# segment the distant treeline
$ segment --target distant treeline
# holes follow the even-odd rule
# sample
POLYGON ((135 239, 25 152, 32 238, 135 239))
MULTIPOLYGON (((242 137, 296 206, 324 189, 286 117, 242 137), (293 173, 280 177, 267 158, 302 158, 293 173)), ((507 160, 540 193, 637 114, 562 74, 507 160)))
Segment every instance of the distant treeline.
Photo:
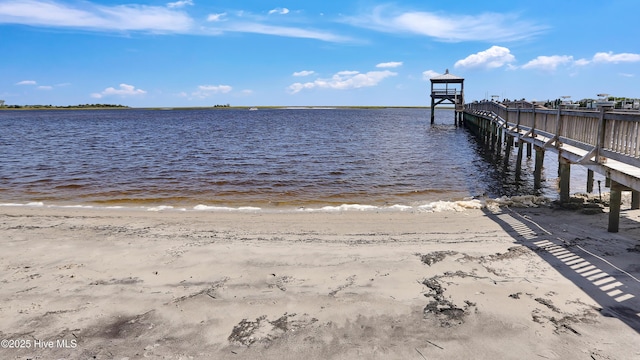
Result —
POLYGON ((96 108, 128 108, 128 106, 121 105, 117 104, 81 104, 77 105, 58 106, 50 105, 6 105, 2 108, 11 109, 73 109, 96 108))

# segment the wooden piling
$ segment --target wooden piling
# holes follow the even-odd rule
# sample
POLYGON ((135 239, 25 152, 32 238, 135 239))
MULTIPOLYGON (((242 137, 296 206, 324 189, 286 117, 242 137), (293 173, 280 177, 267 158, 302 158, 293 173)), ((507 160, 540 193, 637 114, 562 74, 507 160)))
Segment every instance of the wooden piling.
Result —
POLYGON ((594 174, 593 170, 588 169, 587 172, 587 183, 586 185, 587 193, 590 193, 589 194, 593 192, 594 180, 594 174))
POLYGON ((518 140, 517 145, 518 143, 518 148, 516 160, 516 167, 515 172, 516 180, 520 180, 521 178, 522 161, 523 155, 523 145, 524 145, 521 140, 518 140))
POLYGON ((569 202, 570 198, 570 167, 571 165, 569 161, 565 159, 561 156, 559 156, 559 166, 560 180, 559 184, 560 192, 560 202, 564 203, 569 202))
POLYGON ((536 153, 535 161, 534 176, 534 188, 539 189, 541 186, 542 171, 544 159, 545 151, 542 147, 537 147, 536 145, 535 149, 536 153))
POLYGON ((506 140, 505 143, 505 150, 504 163, 505 169, 509 164, 509 159, 511 154, 511 150, 513 145, 513 138, 505 133, 506 140))
POLYGON ((640 192, 635 190, 631 192, 633 193, 632 194, 631 209, 634 210, 640 209, 640 192))
POLYGON ((610 197, 610 209, 608 223, 608 232, 618 232, 619 230, 620 211, 621 205, 621 199, 622 189, 620 185, 614 181, 611 182, 610 197))

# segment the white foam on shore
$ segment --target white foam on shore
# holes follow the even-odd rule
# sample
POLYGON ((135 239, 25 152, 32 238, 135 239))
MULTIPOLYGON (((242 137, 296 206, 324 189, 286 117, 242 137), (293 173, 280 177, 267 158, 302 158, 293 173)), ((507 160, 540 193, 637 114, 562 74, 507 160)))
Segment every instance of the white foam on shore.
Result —
POLYGON ((548 205, 552 200, 543 196, 527 195, 522 196, 515 196, 509 197, 505 196, 498 198, 494 199, 486 200, 486 207, 491 210, 496 210, 500 207, 506 206, 509 207, 537 207, 541 205, 548 205))
POLYGON ((325 206, 321 208, 301 208, 298 210, 302 211, 313 212, 311 211, 327 212, 350 211, 358 211, 377 210, 381 208, 371 205, 349 204, 343 204, 338 206, 325 206))
POLYGON ((156 206, 147 208, 146 210, 149 211, 158 211, 169 210, 173 210, 174 208, 173 206, 163 205, 159 205, 161 206, 156 206))
POLYGON ((220 212, 257 212, 261 211, 272 212, 338 212, 361 211, 383 211, 444 212, 461 212, 469 210, 486 208, 493 211, 503 207, 536 207, 549 204, 552 200, 542 196, 526 195, 509 197, 505 196, 493 199, 484 198, 480 199, 473 198, 455 201, 436 201, 424 204, 410 205, 399 204, 380 206, 361 204, 344 204, 336 206, 324 206, 316 208, 308 208, 304 207, 284 209, 280 208, 264 208, 249 206, 232 207, 226 206, 213 206, 201 204, 195 206, 191 209, 174 207, 169 205, 162 205, 146 207, 106 206, 105 207, 89 205, 46 205, 42 202, 31 202, 23 204, 17 203, 0 203, 0 207, 35 207, 58 208, 103 209, 134 209, 157 212, 162 211, 197 211, 220 212))
POLYGON ((197 205, 193 208, 194 210, 203 211, 258 211, 262 210, 262 209, 258 207, 254 207, 246 206, 234 208, 234 207, 212 206, 203 205, 201 204, 202 205, 197 205))

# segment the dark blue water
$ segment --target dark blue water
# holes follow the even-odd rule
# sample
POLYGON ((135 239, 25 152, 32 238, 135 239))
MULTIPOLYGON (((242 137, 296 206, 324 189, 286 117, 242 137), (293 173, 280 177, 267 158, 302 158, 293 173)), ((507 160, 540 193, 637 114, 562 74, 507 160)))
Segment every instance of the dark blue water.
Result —
MULTIPOLYGON (((211 110, 96 110, 0 111, 0 203, 84 204, 106 206, 195 206, 316 207, 345 204, 385 206, 397 204, 415 206, 439 200, 457 200, 476 195, 498 196, 534 193, 531 178, 515 182, 511 169, 501 167, 501 162, 485 150, 466 130, 454 126, 452 110, 437 110, 435 125, 429 124, 429 109, 263 109, 256 111, 233 109, 211 110)), ((554 191, 551 183, 544 191, 554 191)))

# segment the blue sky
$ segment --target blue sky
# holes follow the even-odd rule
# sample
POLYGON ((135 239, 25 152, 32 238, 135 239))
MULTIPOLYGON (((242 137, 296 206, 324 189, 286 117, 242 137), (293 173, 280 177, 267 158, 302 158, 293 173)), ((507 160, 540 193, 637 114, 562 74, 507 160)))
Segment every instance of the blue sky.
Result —
POLYGON ((429 78, 446 70, 465 79, 465 101, 480 100, 493 95, 511 99, 546 100, 570 95, 572 99, 595 98, 598 93, 640 98, 640 15, 636 0, 528 1, 363 1, 151 0, 0 0, 0 39, 3 51, 0 57, 0 98, 11 104, 40 104, 67 105, 91 103, 121 104, 134 107, 157 106, 210 106, 221 103, 242 106, 281 105, 317 106, 348 105, 429 106, 429 78))

